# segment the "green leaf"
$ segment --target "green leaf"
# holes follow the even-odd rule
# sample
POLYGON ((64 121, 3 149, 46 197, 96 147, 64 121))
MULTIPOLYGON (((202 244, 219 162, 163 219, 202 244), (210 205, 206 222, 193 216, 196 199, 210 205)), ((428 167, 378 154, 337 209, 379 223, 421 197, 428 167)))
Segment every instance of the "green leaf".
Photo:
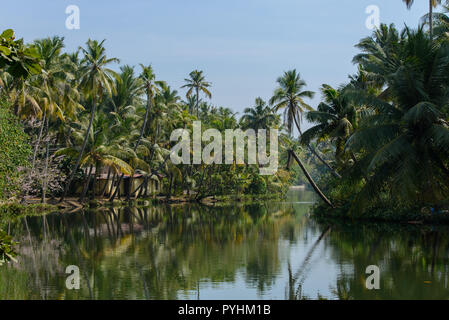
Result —
POLYGON ((4 31, 3 32, 0 36, 2 38, 9 39, 13 37, 14 35, 14 31, 12 29, 8 29, 4 31))
POLYGON ((12 54, 11 53, 11 50, 8 48, 4 46, 0 46, 0 50, 3 54, 8 55, 12 54))

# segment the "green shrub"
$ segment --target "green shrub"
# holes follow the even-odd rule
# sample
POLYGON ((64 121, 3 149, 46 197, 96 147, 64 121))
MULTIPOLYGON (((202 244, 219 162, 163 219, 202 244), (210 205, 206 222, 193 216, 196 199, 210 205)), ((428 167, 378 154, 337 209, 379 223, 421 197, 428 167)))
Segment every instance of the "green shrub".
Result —
POLYGON ((23 127, 9 109, 5 100, 0 98, 0 199, 15 196, 20 190, 20 179, 22 172, 20 169, 28 165, 28 159, 31 153, 31 149, 28 140, 28 136, 23 132, 23 127))
POLYGON ((251 182, 248 187, 248 193, 251 194, 265 194, 267 190, 267 186, 264 178, 257 174, 254 174, 251 182))
POLYGON ((16 243, 12 240, 12 237, 8 235, 3 231, 0 230, 0 266, 11 261, 16 261, 14 257, 16 256, 16 254, 13 249, 13 247, 16 243))

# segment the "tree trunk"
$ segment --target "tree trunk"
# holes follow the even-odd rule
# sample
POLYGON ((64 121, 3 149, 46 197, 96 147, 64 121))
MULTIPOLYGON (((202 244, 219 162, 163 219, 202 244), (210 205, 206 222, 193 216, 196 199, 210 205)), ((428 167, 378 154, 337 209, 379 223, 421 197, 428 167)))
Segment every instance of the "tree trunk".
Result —
MULTIPOLYGON (((140 134, 137 142, 134 148, 135 153, 143 137, 146 128, 149 111, 151 104, 151 95, 148 87, 147 89, 147 105, 145 115, 144 122, 141 128, 140 134)), ((112 195, 109 200, 111 202, 114 200, 117 195, 122 180, 124 176, 123 172, 119 178, 117 187, 112 195)), ((127 199, 129 202, 129 197, 131 189, 131 186, 128 193, 127 199)), ((132 184, 132 176, 131 179, 131 183, 129 184, 132 184)))
POLYGON ((89 199, 94 200, 95 198, 95 190, 97 178, 98 170, 99 172, 99 167, 97 166, 95 166, 95 173, 93 179, 92 187, 91 198, 89 199))
POLYGON ((171 193, 173 180, 173 176, 174 175, 170 174, 170 178, 169 187, 167 195, 167 200, 170 200, 171 198, 171 193))
POLYGON ((288 151, 291 155, 296 161, 302 170, 306 177, 309 182, 315 191, 325 203, 334 208, 333 204, 329 201, 329 200, 322 192, 316 184, 306 169, 303 164, 293 150, 288 151))
POLYGON ((91 175, 93 169, 93 165, 91 165, 89 169, 86 181, 80 197, 79 200, 81 202, 83 202, 87 192, 89 188, 90 183, 91 175))
MULTIPOLYGON (((340 178, 342 177, 336 171, 336 170, 331 167, 323 158, 319 156, 317 152, 307 143, 306 145, 311 152, 313 154, 328 168, 335 177, 340 178)), ((302 136, 302 132, 295 116, 292 118, 294 118, 295 124, 301 137, 302 136)))
POLYGON ((126 201, 130 201, 132 191, 134 182, 134 176, 130 176, 129 180, 128 189, 126 197, 126 201))
MULTIPOLYGON (((87 144, 90 132, 94 118, 96 106, 96 100, 94 96, 93 101, 93 103, 91 111, 91 114, 88 127, 84 139, 82 146, 75 165, 68 181, 65 187, 64 192, 59 202, 62 202, 66 196, 71 184, 78 169, 81 161, 81 159, 87 144)), ((96 94, 96 90, 94 88, 93 92, 96 94)))
POLYGON ((41 127, 40 128, 38 138, 36 142, 33 154, 32 163, 32 167, 31 174, 34 170, 35 164, 38 148, 39 145, 42 137, 43 131, 45 124, 46 115, 44 114, 42 121, 41 127))
POLYGON ((46 191, 48 180, 48 174, 49 154, 49 119, 47 118, 48 119, 44 120, 46 123, 46 147, 45 164, 43 180, 42 187, 42 203, 46 203, 46 191))
MULTIPOLYGON (((105 181, 105 183, 102 190, 100 194, 100 197, 103 198, 105 194, 108 184, 111 172, 111 168, 109 166, 107 177, 105 181)), ((115 175, 114 176, 115 178, 115 175)))
POLYGON ((197 114, 197 118, 199 118, 199 89, 200 88, 196 87, 196 106, 197 114))
POLYGON ((144 196, 147 197, 148 197, 148 184, 150 179, 148 178, 150 177, 146 177, 146 181, 144 191, 145 189, 144 193, 145 192, 144 196))
POLYGON ((432 18, 433 12, 433 0, 429 0, 429 26, 430 38, 432 41, 433 37, 433 16, 432 18))

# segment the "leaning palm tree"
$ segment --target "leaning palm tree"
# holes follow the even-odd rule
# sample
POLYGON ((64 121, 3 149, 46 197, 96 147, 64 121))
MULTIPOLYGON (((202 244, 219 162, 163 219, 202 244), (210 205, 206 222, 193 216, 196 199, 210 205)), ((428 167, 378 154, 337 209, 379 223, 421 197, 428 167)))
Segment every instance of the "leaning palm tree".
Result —
MULTIPOLYGON (((429 9, 428 20, 429 18, 428 24, 429 22, 430 37, 432 40, 433 32, 433 9, 440 5, 442 1, 440 0, 429 0, 429 9)), ((414 0, 403 0, 403 1, 407 6, 407 8, 411 8, 414 2, 414 0)), ((445 2, 448 3, 448 1, 445 2)))
MULTIPOLYGON (((310 98, 314 97, 314 93, 310 91, 304 91, 302 90, 306 85, 305 81, 303 81, 295 69, 285 72, 283 76, 276 79, 279 86, 275 91, 273 96, 270 100, 270 104, 274 105, 274 111, 278 111, 284 108, 284 123, 287 127, 287 130, 290 137, 292 136, 293 123, 295 123, 300 135, 302 134, 299 123, 305 110, 313 110, 304 100, 305 97, 310 98)), ((319 196, 328 204, 332 206, 331 202, 329 201, 318 187, 295 152, 291 148, 288 151, 289 164, 291 159, 295 159, 298 164, 311 185, 319 196)), ((315 153, 315 154, 322 162, 327 164, 324 160, 315 153)), ((309 148, 312 152, 313 150, 309 144, 309 148)), ((335 171, 327 165, 333 172, 335 171)))
MULTIPOLYGON (((304 101, 304 98, 311 98, 314 96, 314 92, 310 91, 303 91, 303 88, 307 85, 305 81, 301 79, 300 75, 295 69, 285 72, 283 76, 276 79, 279 86, 275 91, 273 96, 270 100, 270 104, 274 105, 274 111, 278 111, 284 108, 284 123, 290 136, 292 136, 293 128, 293 123, 295 124, 300 136, 302 135, 300 124, 302 117, 306 110, 310 111, 314 110, 304 101)), ((309 145, 307 145, 310 151, 337 177, 341 176, 309 145)))
POLYGON ((90 98, 91 102, 91 108, 89 124, 77 160, 70 176, 67 182, 62 196, 59 202, 63 201, 68 191, 74 177, 79 167, 88 139, 95 113, 97 102, 100 102, 105 92, 110 96, 115 92, 114 82, 113 79, 118 77, 117 73, 107 67, 107 65, 115 62, 119 62, 119 60, 115 58, 107 58, 103 44, 105 40, 98 42, 99 41, 89 39, 86 44, 87 48, 79 48, 84 53, 84 57, 82 61, 80 73, 81 75, 80 85, 85 96, 90 98))
POLYGON ((201 90, 209 99, 213 96, 212 95, 208 89, 211 85, 211 83, 206 81, 202 71, 194 70, 189 74, 190 78, 184 80, 187 83, 180 88, 188 88, 188 90, 185 97, 189 98, 192 94, 195 89, 196 95, 196 102, 195 106, 197 111, 197 117, 199 114, 199 94, 201 90))

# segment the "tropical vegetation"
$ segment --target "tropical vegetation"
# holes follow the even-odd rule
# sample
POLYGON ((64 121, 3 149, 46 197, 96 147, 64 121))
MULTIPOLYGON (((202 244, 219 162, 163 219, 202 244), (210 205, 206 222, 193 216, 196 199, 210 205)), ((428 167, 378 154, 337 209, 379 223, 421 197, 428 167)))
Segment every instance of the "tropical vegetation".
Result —
MULTIPOLYGON (((80 202, 97 199, 109 200, 137 198, 142 192, 131 191, 134 177, 144 177, 138 190, 147 189, 149 179, 158 179, 162 185, 161 195, 169 201, 179 197, 198 202, 207 197, 250 194, 284 194, 290 184, 309 183, 327 207, 355 216, 385 207, 418 210, 429 207, 436 212, 447 209, 449 190, 449 59, 448 17, 443 13, 435 14, 432 10, 442 2, 431 0, 428 20, 416 29, 405 27, 401 32, 393 25, 383 25, 356 45, 359 51, 353 60, 359 71, 350 76, 348 82, 337 87, 324 83, 321 88, 322 102, 315 108, 309 104, 315 93, 307 89, 307 84, 296 69, 285 71, 276 81, 277 85, 268 103, 258 96, 253 106, 246 108, 240 118, 229 108, 214 105, 203 97, 212 99, 213 85, 202 70, 192 70, 181 88, 187 89, 185 98, 160 78, 150 64, 141 64, 139 68, 127 65, 119 66, 119 59, 107 55, 105 41, 89 40, 75 52, 64 52, 64 39, 60 37, 40 39, 28 44, 16 39, 13 31, 9 29, 0 35, 0 72, 1 124, 2 154, 0 196, 25 200, 39 198, 44 202, 77 198, 80 202), (202 121, 202 130, 252 129, 277 128, 279 132, 280 168, 273 176, 259 176, 259 165, 243 165, 239 164, 213 165, 198 164, 178 165, 171 162, 170 151, 175 142, 170 140, 171 133, 179 127, 191 130, 196 120, 202 121), (101 174, 112 184, 111 188, 95 188, 101 174), (124 195, 119 187, 125 178, 127 190, 124 195), (303 118, 313 125, 303 130, 303 118), (291 166, 295 160, 299 167, 291 166)), ((409 7, 414 1, 405 1, 409 7)))

